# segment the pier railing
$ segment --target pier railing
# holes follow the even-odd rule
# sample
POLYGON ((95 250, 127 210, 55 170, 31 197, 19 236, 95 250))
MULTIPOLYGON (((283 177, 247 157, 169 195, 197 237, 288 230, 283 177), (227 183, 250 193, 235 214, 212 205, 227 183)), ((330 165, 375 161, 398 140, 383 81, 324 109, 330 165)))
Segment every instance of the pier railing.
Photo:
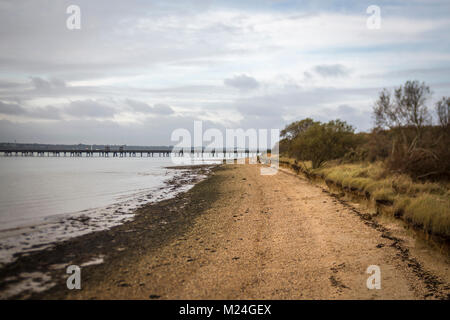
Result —
POLYGON ((199 149, 193 148, 152 149, 126 149, 112 150, 107 148, 103 149, 60 149, 56 148, 36 149, 26 149, 22 148, 18 149, 10 148, 0 148, 0 155, 10 157, 16 156, 31 157, 173 157, 171 156, 180 157, 188 155, 195 157, 227 158, 232 157, 237 158, 257 156, 263 153, 270 153, 270 149, 265 150, 253 149, 255 150, 247 149, 199 149))

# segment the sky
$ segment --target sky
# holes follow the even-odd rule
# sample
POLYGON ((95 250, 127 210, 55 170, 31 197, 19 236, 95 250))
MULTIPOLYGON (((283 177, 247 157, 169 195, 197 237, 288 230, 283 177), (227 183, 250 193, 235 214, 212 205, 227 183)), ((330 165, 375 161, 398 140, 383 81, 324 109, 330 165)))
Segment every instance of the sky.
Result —
POLYGON ((436 101, 450 93, 450 0, 376 1, 242 0, 238 1, 188 0, 181 1, 125 0, 52 1, 48 0, 0 0, 0 142, 171 145, 171 134, 177 127, 192 130, 195 120, 202 120, 204 128, 281 129, 291 122, 308 117, 323 121, 340 118, 353 125, 357 131, 368 131, 373 127, 372 108, 379 92, 384 88, 393 89, 408 80, 425 81, 433 91, 427 105, 432 110, 436 101), (71 4, 80 7, 80 29, 68 29, 67 22, 73 14, 65 12, 71 4), (380 29, 368 28, 367 21, 374 14, 366 9, 373 4, 380 8, 380 29))

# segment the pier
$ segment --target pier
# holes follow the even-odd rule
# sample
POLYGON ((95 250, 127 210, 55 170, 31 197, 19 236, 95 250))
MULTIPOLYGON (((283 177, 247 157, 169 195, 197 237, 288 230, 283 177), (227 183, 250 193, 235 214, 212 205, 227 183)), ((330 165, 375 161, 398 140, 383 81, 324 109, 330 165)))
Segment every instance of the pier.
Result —
POLYGON ((0 156, 11 157, 102 157, 106 158, 111 157, 115 158, 140 157, 146 157, 150 158, 159 157, 179 157, 190 156, 196 158, 214 158, 221 159, 254 157, 263 153, 270 153, 270 149, 262 151, 258 149, 254 150, 246 149, 205 149, 193 148, 183 149, 179 148, 163 149, 123 149, 125 148, 114 149, 106 148, 100 149, 54 149, 50 148, 44 149, 4 148, 0 149, 0 156))

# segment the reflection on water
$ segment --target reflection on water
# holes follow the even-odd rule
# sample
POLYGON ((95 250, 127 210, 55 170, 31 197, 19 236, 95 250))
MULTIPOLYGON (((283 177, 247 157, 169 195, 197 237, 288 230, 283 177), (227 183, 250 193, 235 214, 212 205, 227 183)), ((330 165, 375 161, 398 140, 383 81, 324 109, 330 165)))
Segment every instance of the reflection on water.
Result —
POLYGON ((203 179, 190 170, 181 170, 165 169, 164 167, 173 165, 170 158, 43 158, 1 157, 0 165, 0 266, 12 260, 15 253, 44 249, 53 243, 94 231, 106 229, 131 219, 134 215, 134 209, 144 204, 169 198, 192 187, 192 178, 203 179), (167 182, 174 179, 177 181, 177 186, 168 186, 167 182))
POLYGON ((141 190, 148 190, 163 185, 163 181, 167 179, 171 173, 164 166, 170 165, 170 158, 130 158, 126 159, 84 158, 24 158, 20 157, 8 158, 0 158, 0 229, 7 229, 22 225, 36 222, 43 218, 59 214, 70 213, 106 205, 117 201, 141 190))

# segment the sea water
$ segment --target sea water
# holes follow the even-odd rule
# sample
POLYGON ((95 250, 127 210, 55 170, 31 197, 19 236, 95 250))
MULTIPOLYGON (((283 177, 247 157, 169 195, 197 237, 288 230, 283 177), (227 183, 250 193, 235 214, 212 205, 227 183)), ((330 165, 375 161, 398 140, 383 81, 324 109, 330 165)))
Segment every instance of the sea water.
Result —
POLYGON ((193 185, 188 183, 175 190, 166 184, 173 178, 189 180, 189 173, 185 170, 165 169, 173 164, 170 157, 156 157, 108 158, 94 157, 90 158, 52 157, 0 157, 0 265, 13 260, 13 253, 43 249, 52 243, 90 232, 105 229, 132 219, 134 210, 145 203, 153 202, 172 197, 177 193, 188 189, 193 185))

